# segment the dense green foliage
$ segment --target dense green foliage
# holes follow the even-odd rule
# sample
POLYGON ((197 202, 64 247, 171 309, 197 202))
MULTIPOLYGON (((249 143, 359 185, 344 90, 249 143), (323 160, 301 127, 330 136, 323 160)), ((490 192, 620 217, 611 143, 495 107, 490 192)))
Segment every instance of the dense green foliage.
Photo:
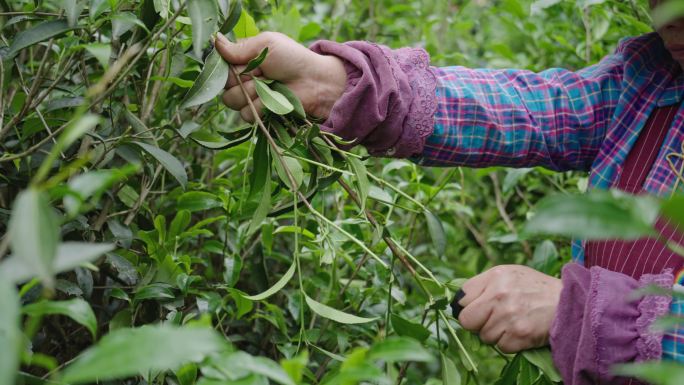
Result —
MULTIPOLYGON (((305 43, 324 38, 340 40, 369 39, 397 47, 419 44, 430 52, 434 64, 541 69, 552 66, 582 68, 611 51, 620 37, 651 31, 644 1, 457 0, 440 2, 368 0, 315 1, 133 0, 0 0, 0 85, 0 357, 0 384, 57 382, 72 383, 133 379, 128 383, 173 384, 421 384, 502 383, 548 384, 557 381, 546 349, 506 357, 459 328, 445 309, 451 295, 464 279, 500 263, 526 264, 554 276, 569 257, 568 238, 519 235, 539 200, 553 191, 574 192, 586 189, 585 175, 552 173, 542 169, 422 169, 407 161, 368 159, 363 149, 340 150, 338 138, 320 133, 315 123, 306 120, 296 99, 281 84, 260 82, 258 92, 269 111, 262 125, 246 125, 217 98, 231 69, 209 47, 210 36, 219 30, 233 38, 254 35, 256 28, 280 31, 305 43)), ((614 208, 637 223, 649 221, 620 199, 614 208)), ((527 227, 545 226, 541 215, 527 227)), ((683 206, 675 201, 668 210, 674 213, 683 206)), ((608 205, 614 198, 598 197, 608 205)))

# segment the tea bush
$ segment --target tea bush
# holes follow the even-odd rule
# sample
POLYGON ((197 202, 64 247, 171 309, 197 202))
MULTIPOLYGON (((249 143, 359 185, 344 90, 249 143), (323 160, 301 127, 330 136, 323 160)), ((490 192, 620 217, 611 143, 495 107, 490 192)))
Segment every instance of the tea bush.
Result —
MULTIPOLYGON (((0 85, 0 327, 0 385, 57 383, 242 384, 548 384, 560 381, 546 349, 509 356, 481 344, 477 337, 461 330, 445 308, 463 280, 501 262, 526 264, 554 276, 569 257, 568 239, 556 235, 523 236, 520 231, 539 200, 553 191, 574 192, 586 189, 586 176, 538 169, 424 169, 406 161, 370 159, 361 147, 349 151, 341 139, 320 131, 316 121, 308 120, 295 96, 282 84, 259 82, 258 93, 269 111, 257 125, 245 124, 217 98, 232 68, 210 49, 211 35, 221 32, 234 39, 255 35, 259 29, 280 31, 300 41, 369 39, 396 47, 419 44, 429 51, 435 64, 541 69, 552 66, 576 68, 595 62, 613 49, 619 38, 651 30, 645 1, 462 0, 441 2, 368 0, 315 1, 133 0, 0 0, 0 85)), ((631 212, 618 198, 616 205, 638 222, 640 213, 631 212)), ((267 51, 251 63, 257 67, 267 51)))

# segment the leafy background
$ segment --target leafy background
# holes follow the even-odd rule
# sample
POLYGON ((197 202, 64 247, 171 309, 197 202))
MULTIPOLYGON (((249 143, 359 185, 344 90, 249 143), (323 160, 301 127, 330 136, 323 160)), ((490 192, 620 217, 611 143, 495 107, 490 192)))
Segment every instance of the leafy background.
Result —
POLYGON ((645 1, 549 0, 356 1, 101 0, 0 1, 0 65, 0 277, 0 384, 61 382, 75 383, 111 380, 118 383, 219 384, 431 384, 550 383, 557 381, 547 349, 505 356, 460 329, 444 308, 463 280, 500 263, 526 264, 554 276, 569 257, 568 238, 519 235, 540 199, 553 192, 571 193, 586 190, 586 175, 531 169, 427 169, 406 161, 369 159, 361 147, 347 153, 296 112, 297 102, 276 84, 263 84, 262 99, 272 98, 263 127, 246 125, 215 96, 225 82, 229 67, 210 53, 209 37, 218 30, 233 38, 253 35, 257 28, 282 32, 306 44, 322 38, 343 41, 363 38, 396 47, 421 45, 431 54, 433 65, 541 69, 558 66, 576 69, 595 62, 612 50, 621 37, 652 31, 645 1), (295 206, 293 198, 307 200, 295 206))

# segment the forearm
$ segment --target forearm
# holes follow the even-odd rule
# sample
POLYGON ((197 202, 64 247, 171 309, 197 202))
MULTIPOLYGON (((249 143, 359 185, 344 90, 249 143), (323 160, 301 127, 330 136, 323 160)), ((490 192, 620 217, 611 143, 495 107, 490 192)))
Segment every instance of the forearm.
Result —
POLYGON ((542 166, 557 170, 588 169, 600 147, 619 94, 619 59, 607 58, 601 65, 575 73, 563 70, 552 70, 539 74, 521 70, 474 70, 462 67, 437 68, 429 66, 429 58, 423 50, 415 49, 390 50, 386 47, 364 42, 337 43, 321 41, 310 47, 318 53, 337 56, 344 60, 347 73, 346 91, 333 107, 323 129, 365 146, 372 155, 411 158, 426 165, 483 167, 496 165, 525 167, 542 166))
POLYGON ((425 140, 432 132, 436 101, 435 93, 436 79, 429 67, 429 57, 423 49, 406 48, 395 50, 379 45, 366 42, 355 41, 342 44, 328 41, 319 41, 310 48, 320 54, 337 56, 344 61, 347 78, 347 84, 344 94, 334 105, 322 129, 340 136, 346 140, 365 146, 372 155, 402 158, 413 156, 422 153, 425 140))

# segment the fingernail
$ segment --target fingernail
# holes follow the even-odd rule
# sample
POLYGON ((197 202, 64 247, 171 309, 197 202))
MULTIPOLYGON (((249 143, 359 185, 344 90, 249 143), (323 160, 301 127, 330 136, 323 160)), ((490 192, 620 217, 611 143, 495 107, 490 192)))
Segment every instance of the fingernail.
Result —
POLYGON ((221 33, 218 33, 217 32, 216 37, 222 44, 227 44, 229 42, 227 38, 221 33))

